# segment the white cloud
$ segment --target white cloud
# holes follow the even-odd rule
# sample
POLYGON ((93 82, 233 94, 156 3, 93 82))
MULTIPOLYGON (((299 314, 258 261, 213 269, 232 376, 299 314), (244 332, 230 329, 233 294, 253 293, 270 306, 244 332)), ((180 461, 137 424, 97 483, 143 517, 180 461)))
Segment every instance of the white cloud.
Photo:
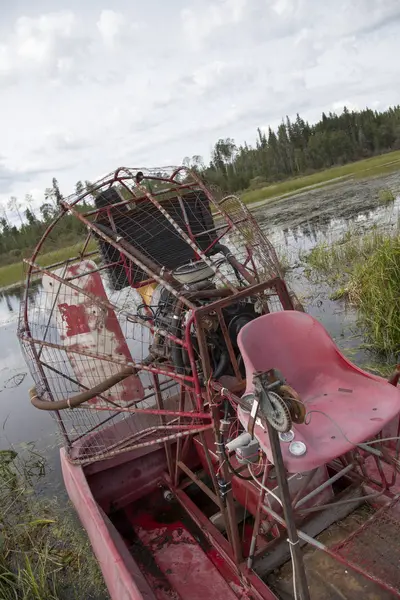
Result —
POLYGON ((103 10, 100 14, 99 19, 96 24, 100 34, 105 44, 111 47, 115 45, 116 41, 123 31, 125 23, 124 16, 120 13, 116 12, 112 10, 103 10))
POLYGON ((20 0, 12 16, 3 7, 0 28, 0 128, 2 135, 0 170, 0 203, 13 193, 23 198, 29 189, 45 189, 53 176, 58 177, 63 193, 69 193, 78 179, 91 179, 121 164, 147 165, 180 162, 184 156, 202 153, 207 161, 213 143, 220 137, 234 137, 238 143, 254 140, 257 126, 277 125, 283 117, 300 112, 304 118, 316 119, 322 111, 339 110, 344 103, 350 107, 376 106, 380 109, 400 101, 395 83, 399 80, 400 22, 400 5, 397 0, 337 0, 335 4, 312 0, 203 0, 159 2, 155 12, 153 2, 139 3, 117 0, 103 10, 91 2, 79 4, 77 0, 52 0, 53 11, 45 14, 26 0, 20 0))

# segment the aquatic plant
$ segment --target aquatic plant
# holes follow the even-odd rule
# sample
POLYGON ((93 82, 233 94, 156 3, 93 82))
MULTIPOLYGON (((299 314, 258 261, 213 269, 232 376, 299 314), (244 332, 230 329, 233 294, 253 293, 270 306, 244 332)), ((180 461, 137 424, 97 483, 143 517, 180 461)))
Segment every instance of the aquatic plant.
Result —
POLYGON ((305 258, 307 268, 306 272, 310 278, 322 278, 329 283, 336 285, 339 290, 331 295, 331 299, 346 298, 358 308, 358 323, 365 333, 369 347, 387 356, 396 355, 400 350, 400 228, 398 223, 391 231, 380 230, 375 227, 362 235, 350 230, 337 242, 331 245, 321 244, 315 247, 305 258))
POLYGON ((359 320, 365 330, 367 338, 373 348, 385 354, 394 354, 400 352, 400 236, 386 236, 379 245, 364 263, 357 263, 351 276, 347 287, 349 300, 359 308, 359 320))
POLYGON ((381 189, 379 192, 379 203, 382 205, 387 205, 392 203, 395 201, 395 197, 393 193, 389 188, 384 188, 386 189, 381 189))
POLYGON ((101 574, 85 534, 75 519, 72 511, 65 502, 40 496, 34 489, 45 472, 45 461, 31 448, 26 448, 23 454, 19 454, 13 449, 0 451, 0 600, 63 600, 79 598, 98 600, 108 598, 101 574))

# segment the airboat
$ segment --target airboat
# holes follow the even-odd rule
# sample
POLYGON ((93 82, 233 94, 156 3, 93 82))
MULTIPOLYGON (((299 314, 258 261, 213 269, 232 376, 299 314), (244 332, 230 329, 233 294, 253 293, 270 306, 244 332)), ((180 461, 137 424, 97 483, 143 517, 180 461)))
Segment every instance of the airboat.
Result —
POLYGON ((35 384, 30 393, 31 404, 54 415, 62 436, 61 463, 66 490, 86 530, 113 600, 253 599, 400 598, 400 490, 399 481, 400 419, 399 369, 387 380, 361 370, 344 357, 320 323, 306 313, 286 283, 274 248, 240 198, 209 187, 197 173, 184 167, 155 170, 120 168, 81 193, 60 200, 59 212, 27 261, 25 294, 21 306, 18 335, 35 384), (61 263, 45 265, 44 257, 59 233, 70 228, 83 236, 75 256, 61 263))

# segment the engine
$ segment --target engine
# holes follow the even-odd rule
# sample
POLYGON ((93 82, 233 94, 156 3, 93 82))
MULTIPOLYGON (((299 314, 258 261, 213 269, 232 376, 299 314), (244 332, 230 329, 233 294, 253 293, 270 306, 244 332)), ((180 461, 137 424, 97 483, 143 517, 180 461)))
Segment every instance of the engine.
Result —
MULTIPOLYGON (((154 324, 159 328, 164 330, 181 340, 189 315, 184 304, 165 288, 161 288, 157 306, 153 307, 154 313, 154 324)), ((217 315, 209 315, 204 323, 210 361, 213 371, 213 378, 218 379, 224 375, 234 375, 227 346, 217 315)), ((183 286, 186 293, 193 291, 203 291, 202 299, 197 301, 197 305, 206 305, 213 301, 212 297, 207 297, 207 291, 216 290, 213 282, 214 272, 207 264, 202 261, 198 261, 181 266, 173 272, 174 278, 183 286)), ((244 375, 243 363, 237 344, 238 334, 242 327, 257 316, 254 303, 249 298, 235 302, 222 310, 223 317, 238 363, 239 367, 244 375)), ((189 358, 185 349, 164 336, 155 335, 150 351, 151 356, 170 361, 179 374, 191 374, 191 368, 189 358)), ((198 357, 198 346, 195 325, 191 325, 191 333, 192 343, 198 357)))

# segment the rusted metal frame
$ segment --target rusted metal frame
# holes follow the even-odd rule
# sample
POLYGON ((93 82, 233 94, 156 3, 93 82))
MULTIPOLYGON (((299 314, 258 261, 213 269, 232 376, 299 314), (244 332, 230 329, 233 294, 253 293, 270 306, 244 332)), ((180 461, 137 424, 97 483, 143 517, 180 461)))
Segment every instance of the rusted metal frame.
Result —
MULTIPOLYGON (((189 497, 183 489, 172 489, 178 501, 194 522, 201 530, 204 536, 220 555, 232 573, 247 589, 250 595, 253 600, 278 600, 271 590, 259 578, 254 572, 248 570, 244 563, 237 565, 234 560, 231 547, 229 543, 223 535, 211 522, 194 503, 189 497)), ((166 481, 167 485, 170 482, 166 481)))
MULTIPOLYGON (((173 492, 181 505, 188 513, 201 530, 208 540, 228 563, 233 572, 238 573, 238 569, 233 556, 232 549, 229 543, 223 535, 202 512, 182 489, 171 486, 173 492)), ((166 480, 166 481, 169 485, 170 481, 166 480)))
MULTIPOLYGON (((280 263, 278 257, 274 248, 259 226, 253 214, 244 203, 239 196, 235 195, 229 195, 222 199, 221 203, 231 198, 235 198, 239 204, 243 212, 247 218, 246 220, 252 223, 254 228, 257 232, 260 238, 268 248, 268 250, 272 253, 275 260, 275 264, 279 265, 280 263)), ((283 278, 283 274, 279 269, 278 275, 283 278)))
MULTIPOLYGON (((212 403, 212 398, 209 397, 209 389, 207 384, 206 389, 213 420, 214 437, 220 466, 220 472, 224 481, 228 487, 224 502, 221 496, 218 484, 213 468, 211 472, 214 476, 213 481, 216 493, 221 499, 221 510, 235 559, 238 565, 242 560, 242 553, 238 528, 231 484, 231 478, 225 458, 224 454, 220 447, 221 443, 219 429, 219 407, 212 403)), ((205 381, 210 381, 212 375, 205 334, 197 310, 194 314, 197 327, 197 336, 205 381)), ((208 455, 208 447, 204 445, 205 454, 208 455)))
MULTIPOLYGON (((113 208, 118 208, 133 203, 138 204, 148 199, 144 196, 135 197, 132 193, 132 198, 129 200, 123 200, 120 202, 109 205, 113 208)), ((183 184, 178 187, 167 190, 162 190, 153 192, 153 196, 161 196, 167 193, 174 193, 184 189, 190 189, 196 185, 193 183, 191 184, 183 184)), ((106 212, 107 206, 82 213, 86 217, 106 212)), ((123 185, 123 181, 128 180, 133 178, 127 176, 117 180, 117 181, 123 185)), ((97 188, 100 189, 106 186, 107 182, 102 184, 97 188)), ((74 206, 76 204, 76 200, 70 205, 74 206)), ((129 190, 131 194, 133 190, 129 190)))
MULTIPOLYGON (((324 544, 300 530, 297 530, 298 537, 315 548, 324 552, 334 559, 370 580, 389 592, 393 594, 396 598, 400 598, 400 592, 381 580, 373 576, 358 565, 344 558, 336 551, 336 547, 332 550, 324 544)), ((263 510, 287 529, 286 521, 277 513, 264 505, 263 510)), ((359 533, 360 531, 368 522, 367 520, 354 534, 359 533)), ((353 534, 351 534, 345 541, 349 540, 353 534)), ((373 517, 377 515, 379 511, 377 511, 373 517)))
MULTIPOLYGON (((233 295, 233 293, 230 289, 226 288, 218 288, 216 289, 205 290, 191 291, 183 292, 184 296, 191 299, 205 299, 222 298, 229 297, 233 295)), ((240 292, 242 288, 239 288, 240 292)))
POLYGON ((292 506, 295 507, 298 501, 302 495, 304 491, 312 480, 319 468, 315 468, 308 473, 307 474, 302 483, 299 489, 295 495, 292 501, 292 506))
MULTIPOLYGON (((122 407, 117 404, 118 412, 128 412, 132 414, 145 414, 152 415, 171 416, 181 418, 188 418, 192 420, 197 419, 212 421, 210 413, 196 413, 189 411, 178 411, 166 409, 144 409, 132 407, 122 407)), ((92 405, 88 405, 87 409, 95 411, 107 411, 111 410, 110 408, 92 405)), ((182 425, 181 421, 179 424, 182 425)), ((142 402, 141 400, 137 402, 142 402)))
MULTIPOLYGON (((90 389, 82 383, 66 374, 62 372, 48 364, 42 361, 40 361, 42 365, 50 370, 66 379, 72 383, 82 388, 86 391, 90 389)), ((104 401, 117 408, 119 408, 119 405, 112 401, 111 401, 100 393, 95 396, 100 398, 104 401)), ((111 408, 107 409, 111 411, 111 408)))
POLYGON ((294 307, 292 299, 289 293, 288 289, 284 280, 279 277, 275 279, 276 283, 275 288, 277 292, 283 308, 285 310, 294 310, 294 307))
POLYGON ((389 489, 389 485, 386 479, 385 473, 384 473, 381 462, 379 457, 372 455, 378 470, 380 476, 382 481, 382 486, 385 490, 389 489))
MULTIPOLYGON (((78 255, 74 257, 68 259, 69 264, 80 261, 84 258, 88 258, 95 255, 99 254, 99 250, 95 250, 83 255, 85 256, 78 255)), ((64 266, 66 261, 64 260, 63 260, 46 266, 47 269, 53 269, 62 266, 64 266)), ((32 268, 31 274, 35 274, 41 270, 37 270, 33 269, 32 268)), ((108 268, 106 267, 101 267, 104 268, 108 268)))
POLYGON ((187 351, 191 368, 194 385, 195 396, 196 396, 197 409, 200 410, 203 408, 203 400, 202 391, 196 364, 196 359, 192 342, 191 337, 191 330, 192 326, 195 322, 197 310, 193 311, 188 320, 185 327, 185 347, 187 351))
MULTIPOLYGON (((50 312, 45 329, 43 337, 44 341, 46 339, 47 335, 53 315, 58 299, 60 291, 62 284, 60 281, 59 283, 53 303, 50 312)), ((63 274, 63 280, 65 275, 65 274, 70 263, 67 261, 65 265, 64 271, 63 274)), ((41 347, 38 352, 38 358, 40 359, 42 353, 43 347, 41 347)))
POLYGON ((153 367, 132 361, 128 362, 109 355, 96 354, 82 349, 77 350, 76 348, 63 346, 59 344, 48 342, 34 338, 28 337, 27 338, 21 337, 25 341, 40 345, 43 345, 48 347, 75 354, 106 361, 115 364, 125 366, 131 366, 137 368, 138 371, 141 370, 159 374, 160 375, 164 375, 179 382, 185 383, 193 381, 194 377, 180 375, 174 372, 164 370, 159 368, 153 367))
POLYGON ((232 227, 228 224, 224 223, 220 225, 217 225, 214 227, 210 229, 203 231, 200 232, 194 235, 195 238, 200 238, 210 233, 215 233, 220 230, 225 228, 229 228, 221 235, 225 235, 231 228, 232 227))
POLYGON ((216 312, 221 329, 223 333, 225 342, 228 350, 229 355, 234 371, 236 378, 241 382, 242 378, 238 365, 236 357, 226 324, 221 308, 217 308, 215 312, 216 312))
POLYGON ((155 273, 144 263, 125 249, 120 243, 114 241, 107 235, 97 228, 95 224, 88 220, 70 205, 63 203, 64 207, 88 227, 94 231, 98 236, 118 250, 130 260, 134 263, 151 278, 164 287, 176 297, 182 300, 189 308, 193 308, 193 304, 185 298, 171 285, 167 281, 155 273))
POLYGON ((111 303, 106 300, 102 300, 97 296, 82 288, 77 286, 70 281, 61 278, 52 271, 49 270, 34 263, 28 259, 24 259, 24 262, 30 265, 35 265, 39 271, 47 275, 53 279, 69 287, 75 291, 88 297, 96 304, 107 310, 111 310, 123 315, 132 322, 137 323, 148 329, 172 340, 178 344, 185 347, 185 342, 162 329, 155 328, 145 320, 132 314, 125 310, 119 309, 111 303))
MULTIPOLYGON (((275 278, 270 280, 263 282, 244 288, 229 296, 215 301, 207 305, 198 307, 196 309, 196 314, 200 317, 214 311, 219 308, 223 308, 241 299, 256 295, 267 289, 274 289, 280 298, 280 293, 281 290, 286 303, 285 290, 290 301, 290 298, 285 285, 281 289, 280 282, 281 282, 280 278, 275 278)), ((294 308, 285 308, 285 310, 289 309, 291 310, 294 308)), ((289 306, 293 307, 291 301, 289 306)))
POLYGON ((211 499, 220 509, 220 498, 207 487, 197 476, 192 470, 188 468, 186 464, 180 461, 178 464, 179 468, 211 499))
POLYGON ((250 570, 252 567, 253 561, 256 550, 256 546, 257 538, 259 534, 259 530, 261 519, 261 508, 264 501, 265 496, 266 492, 265 488, 271 466, 271 463, 267 462, 264 469, 263 476, 261 482, 261 486, 259 491, 259 495, 256 512, 254 519, 253 532, 250 546, 249 553, 247 560, 247 566, 250 570))
MULTIPOLYGON (((178 438, 176 447, 175 466, 174 477, 171 476, 171 481, 173 481, 175 487, 177 487, 179 480, 179 464, 181 457, 181 440, 178 438)), ((185 404, 186 394, 186 388, 181 384, 180 388, 179 407, 179 411, 183 410, 185 404)), ((181 420, 179 417, 179 425, 181 420)))
POLYGON ((341 548, 352 540, 358 535, 366 528, 383 514, 392 508, 399 500, 400 494, 396 494, 396 496, 391 500, 389 504, 382 506, 356 529, 351 533, 344 539, 340 541, 331 548, 334 551, 339 551, 341 548))
MULTIPOLYGON (((119 415, 120 409, 111 415, 99 423, 98 423, 78 436, 74 438, 74 442, 86 436, 90 433, 103 426, 107 423, 115 419, 119 415)), ((123 412, 129 411, 134 413, 136 412, 135 408, 132 412, 130 409, 139 401, 133 401, 124 406, 123 412)), ((140 402, 142 402, 151 398, 154 398, 154 393, 152 392, 144 396, 140 402)), ((171 383, 166 387, 162 388, 163 391, 170 388, 176 386, 176 382, 171 383)), ((48 368, 51 368, 48 364, 48 368)))
MULTIPOLYGON (((132 287, 131 267, 130 266, 127 262, 126 256, 120 253, 120 255, 122 262, 123 267, 130 287, 132 287)), ((110 223, 113 231, 117 234, 117 232, 114 219, 111 213, 110 207, 108 205, 106 213, 110 223)))
MULTIPOLYGON (((165 419, 163 399, 162 396, 159 379, 157 374, 153 373, 153 379, 155 391, 157 405, 159 417, 161 425, 165 425, 166 423, 165 419)), ((173 469, 173 463, 171 445, 164 441, 164 447, 166 455, 168 469, 170 477, 172 477, 173 469)))
MULTIPOLYGON (((145 442, 137 442, 135 441, 148 434, 153 433, 158 431, 158 428, 149 428, 140 432, 140 438, 137 434, 133 434, 129 438, 125 438, 122 442, 118 442, 111 447, 111 451, 107 449, 101 452, 92 451, 94 453, 72 459, 72 463, 87 464, 95 459, 96 460, 101 460, 104 458, 110 458, 110 451, 112 456, 113 456, 135 449, 144 448, 160 444, 167 441, 174 441, 180 437, 184 437, 190 435, 199 434, 210 429, 210 425, 206 426, 198 426, 197 429, 192 428, 185 431, 179 431, 145 442), (132 445, 127 449, 128 444, 132 445)), ((171 429, 173 426, 166 426, 167 429, 171 429)), ((83 450, 87 452, 88 448, 83 450)))
MULTIPOLYGON (((310 500, 342 477, 347 475, 353 469, 355 465, 352 462, 334 475, 325 481, 303 497, 299 499, 295 498, 292 502, 293 510, 299 510, 300 506, 304 504, 310 500)), ((310 472, 314 475, 317 470, 316 468, 315 470, 310 472)), ((306 482, 311 481, 312 477, 306 482)))
POLYGON ((155 197, 146 190, 143 186, 139 186, 153 205, 157 208, 175 229, 183 239, 192 249, 214 272, 226 286, 234 292, 236 292, 236 288, 231 283, 223 274, 206 255, 190 238, 176 222, 155 197))
MULTIPOLYGON (((232 228, 233 228, 243 237, 242 233, 230 216, 222 207, 223 202, 230 198, 235 198, 240 204, 244 212, 252 222, 254 227, 267 245, 268 242, 263 235, 255 219, 237 196, 230 195, 223 198, 220 203, 217 203, 199 176, 194 172, 189 171, 193 178, 206 196, 211 204, 219 211, 232 228)), ((256 280, 251 281, 249 277, 250 274, 242 266, 237 260, 235 266, 243 277, 251 284, 256 280)), ((279 264, 277 257, 275 261, 279 264)), ((275 252, 270 244, 268 244, 272 249, 275 252)))
POLYGON ((82 249, 79 255, 83 257, 86 250, 89 244, 90 240, 92 236, 91 232, 88 232, 83 245, 82 249))
POLYGON ((271 448, 275 470, 277 483, 279 487, 284 517, 287 531, 289 544, 291 544, 291 555, 294 569, 296 573, 296 581, 298 585, 298 594, 299 600, 310 600, 310 596, 308 586, 301 548, 299 543, 299 539, 295 522, 294 512, 292 507, 289 487, 278 433, 267 420, 267 430, 271 448))
POLYGON ((360 500, 364 501, 369 500, 376 499, 385 494, 385 489, 380 491, 369 494, 357 497, 330 503, 323 505, 316 506, 304 509, 301 509, 296 512, 303 516, 312 513, 330 509, 335 506, 337 506, 359 502, 360 500))
MULTIPOLYGON (((28 312, 29 292, 33 268, 32 265, 29 264, 26 278, 23 302, 23 320, 24 324, 23 331, 17 333, 21 341, 27 342, 30 344, 31 350, 38 365, 39 373, 41 377, 42 381, 50 400, 54 401, 54 398, 36 348, 32 336, 28 316, 28 312)), ((61 219, 65 213, 63 209, 58 216, 46 229, 41 239, 40 239, 33 252, 32 259, 34 261, 41 249, 46 238, 61 219)), ((59 411, 54 411, 55 417, 61 432, 65 440, 67 447, 70 447, 71 443, 70 439, 59 411)))
MULTIPOLYGON (((207 253, 232 229, 232 227, 229 223, 228 226, 225 225, 226 228, 227 226, 226 230, 214 240, 210 243, 210 245, 206 248, 204 252, 207 253)), ((202 233, 197 235, 196 237, 199 237, 206 234, 206 232, 202 232, 202 233)))
MULTIPOLYGON (((214 470, 214 466, 209 453, 206 439, 203 432, 198 436, 203 447, 204 453, 211 479, 213 483, 215 495, 220 499, 220 509, 225 522, 226 529, 229 537, 230 538, 236 559, 240 562, 240 552, 238 553, 237 548, 239 537, 238 531, 237 533, 237 541, 231 536, 231 527, 230 518, 228 521, 227 512, 224 503, 222 500, 216 475, 214 470)), ((200 353, 203 365, 203 373, 206 378, 208 373, 210 373, 210 369, 206 343, 204 337, 204 333, 202 329, 197 326, 197 338, 199 343, 200 353), (208 368, 204 367, 207 361, 208 368)), ((214 431, 214 438, 218 443, 218 429, 216 429, 215 418, 215 413, 212 411, 212 427, 214 431)), ((190 330, 191 324, 196 317, 196 311, 194 311, 186 326, 186 334, 190 330)), ((195 380, 194 386, 199 385, 197 370, 196 372, 197 385, 195 380)), ((199 410, 199 400, 196 392, 196 403, 199 410)), ((188 343, 188 351, 190 347, 193 350, 192 346, 188 343)), ((190 397, 193 403, 193 398, 191 395, 190 397)), ((198 326, 197 320, 195 321, 198 326)))
MULTIPOLYGON (((101 271, 114 266, 121 265, 121 261, 116 261, 116 262, 105 264, 107 265, 101 265, 95 269, 78 274, 67 277, 64 278, 64 281, 73 281, 87 276, 101 271)), ((48 269, 52 268, 51 266, 47 266, 48 269)), ((69 264, 71 264, 71 260, 70 259, 69 264)))
MULTIPOLYGON (((36 348, 34 344, 34 338, 32 338, 29 331, 28 337, 21 337, 20 339, 25 341, 29 343, 41 376, 43 384, 45 388, 50 400, 54 402, 54 397, 45 373, 39 356, 36 348)), ((68 449, 71 445, 71 440, 68 434, 59 410, 55 410, 53 414, 55 415, 57 423, 64 438, 68 449)))
MULTIPOLYGON (((177 194, 178 202, 182 213, 187 231, 190 238, 194 245, 195 243, 196 245, 196 240, 191 228, 190 224, 184 204, 181 196, 178 192, 177 194)), ((200 256, 197 251, 194 251, 196 260, 200 259, 200 256)))

